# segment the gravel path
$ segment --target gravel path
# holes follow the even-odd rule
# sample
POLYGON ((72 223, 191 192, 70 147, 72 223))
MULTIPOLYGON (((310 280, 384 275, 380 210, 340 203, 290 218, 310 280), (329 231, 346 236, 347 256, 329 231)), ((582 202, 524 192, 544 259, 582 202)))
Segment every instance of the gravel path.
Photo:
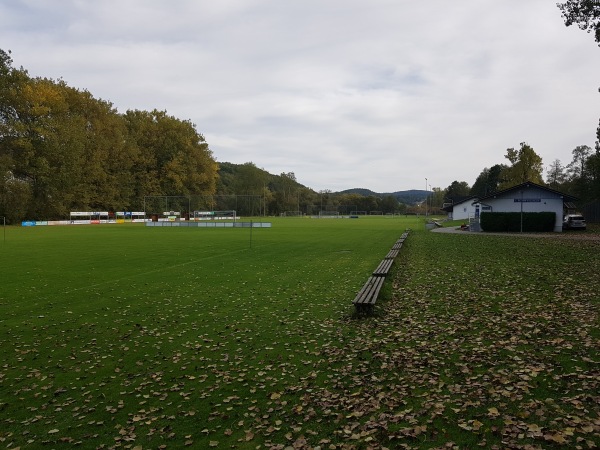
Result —
POLYGON ((600 234, 596 233, 573 231, 549 233, 498 233, 476 232, 465 231, 460 229, 460 227, 443 227, 441 228, 435 228, 431 230, 431 232, 438 233, 472 235, 486 235, 519 237, 564 239, 588 241, 600 241, 600 234))

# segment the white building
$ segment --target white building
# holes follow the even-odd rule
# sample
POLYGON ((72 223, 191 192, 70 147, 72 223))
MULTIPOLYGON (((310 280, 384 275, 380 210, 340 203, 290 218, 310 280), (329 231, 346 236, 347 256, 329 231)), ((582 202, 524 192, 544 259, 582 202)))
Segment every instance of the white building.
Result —
POLYGON ((532 182, 526 182, 478 199, 474 204, 475 210, 475 216, 479 218, 479 210, 483 215, 487 212, 521 212, 526 213, 551 212, 555 212, 555 217, 554 232, 562 232, 562 226, 565 202, 571 202, 577 199, 573 197, 532 182))
POLYGON ((467 221, 476 217, 476 204, 479 198, 471 196, 463 199, 458 200, 447 206, 442 209, 448 212, 449 219, 454 220, 463 220, 467 221))

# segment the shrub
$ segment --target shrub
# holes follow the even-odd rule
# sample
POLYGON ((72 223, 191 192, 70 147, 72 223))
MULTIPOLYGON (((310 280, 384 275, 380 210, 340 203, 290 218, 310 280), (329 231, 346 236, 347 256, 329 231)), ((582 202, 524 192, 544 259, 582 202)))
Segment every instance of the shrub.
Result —
POLYGON ((521 231, 534 232, 546 232, 553 231, 556 218, 556 214, 553 212, 526 213, 514 212, 486 212, 481 215, 480 224, 483 231, 494 232, 517 232, 521 231), (522 221, 522 230, 521 227, 521 219, 522 221))

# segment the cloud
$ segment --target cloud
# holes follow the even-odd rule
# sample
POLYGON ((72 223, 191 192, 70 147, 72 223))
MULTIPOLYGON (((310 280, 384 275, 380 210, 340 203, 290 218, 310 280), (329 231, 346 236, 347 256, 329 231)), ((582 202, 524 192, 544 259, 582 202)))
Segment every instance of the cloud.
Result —
POLYGON ((504 161, 505 150, 527 140, 547 164, 558 158, 567 164, 576 145, 593 145, 597 123, 599 51, 591 35, 564 26, 558 8, 545 0, 468 1, 326 0, 281 1, 271 0, 223 0, 216 2, 185 0, 170 3, 156 0, 108 0, 90 3, 82 0, 10 1, 0 4, 0 40, 5 50, 12 50, 15 64, 24 66, 33 75, 64 79, 71 86, 89 90, 93 95, 112 102, 122 112, 128 109, 158 109, 196 124, 219 161, 252 162, 274 173, 294 172, 301 183, 318 190, 363 187, 385 192, 422 187, 426 177, 432 185, 444 188, 454 180, 473 182, 482 169, 504 161))

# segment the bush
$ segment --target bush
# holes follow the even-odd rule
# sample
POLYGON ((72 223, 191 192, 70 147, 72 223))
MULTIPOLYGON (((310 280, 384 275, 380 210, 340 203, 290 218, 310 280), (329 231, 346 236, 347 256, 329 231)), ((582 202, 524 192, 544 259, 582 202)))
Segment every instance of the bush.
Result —
POLYGON ((481 215, 480 224, 483 231, 492 232, 521 232, 521 217, 522 219, 522 231, 533 232, 549 232, 553 231, 556 218, 556 214, 553 212, 526 213, 514 212, 486 212, 481 215))

